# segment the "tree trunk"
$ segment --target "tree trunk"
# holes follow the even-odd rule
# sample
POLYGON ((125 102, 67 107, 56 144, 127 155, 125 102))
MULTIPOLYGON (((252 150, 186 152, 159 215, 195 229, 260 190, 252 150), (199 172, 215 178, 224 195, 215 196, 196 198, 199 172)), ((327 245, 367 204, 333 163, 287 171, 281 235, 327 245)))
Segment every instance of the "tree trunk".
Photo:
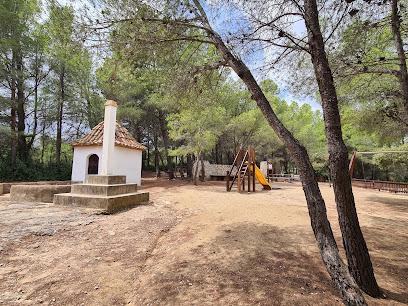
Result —
POLYGON ((159 157, 162 167, 162 169, 165 169, 165 166, 162 154, 161 155, 159 151, 159 157))
POLYGON ((43 175, 44 173, 44 162, 45 144, 45 136, 46 138, 45 131, 46 130, 45 127, 46 127, 45 120, 43 120, 42 125, 42 130, 41 147, 41 165, 43 175))
POLYGON ((233 160, 232 156, 231 151, 227 151, 227 162, 230 166, 233 162, 233 160))
POLYGON ((220 164, 219 157, 219 144, 217 143, 215 147, 215 162, 216 164, 220 164))
POLYGON ((16 53, 13 49, 12 62, 11 69, 12 73, 11 84, 11 120, 10 124, 11 132, 11 166, 14 167, 16 162, 17 152, 17 147, 16 128, 17 124, 16 101, 16 67, 15 69, 16 63, 16 53))
POLYGON ((167 129, 165 125, 165 120, 163 112, 159 109, 159 117, 161 132, 162 134, 165 151, 166 157, 167 158, 168 170, 169 180, 174 179, 174 172, 172 162, 172 157, 168 155, 170 154, 168 153, 169 147, 169 137, 167 129))
POLYGON ((64 64, 62 64, 60 74, 59 84, 60 88, 60 99, 58 107, 57 129, 56 148, 56 165, 59 172, 60 170, 61 146, 62 142, 62 131, 63 111, 63 107, 65 99, 65 83, 64 85, 65 77, 65 69, 64 64))
POLYGON ((316 0, 305 0, 304 4, 305 12, 305 19, 309 42, 311 56, 316 78, 318 84, 322 102, 322 105, 329 158, 333 179, 333 185, 339 220, 340 227, 342 235, 350 272, 362 290, 371 296, 376 297, 380 296, 381 292, 377 284, 369 254, 359 223, 352 191, 350 175, 348 169, 348 152, 342 137, 340 117, 337 96, 332 75, 324 48, 324 43, 319 24, 316 0))
POLYGON ((183 170, 184 164, 184 157, 182 154, 180 157, 180 168, 179 170, 181 179, 182 178, 184 178, 184 168, 183 170))
POLYGON ((196 165, 194 173, 194 177, 193 179, 194 185, 197 185, 197 180, 198 170, 200 158, 200 152, 197 153, 196 165))
POLYGON ((299 171, 311 221, 312 228, 317 241, 320 252, 325 265, 344 302, 348 305, 366 305, 364 298, 356 283, 341 258, 327 216, 326 207, 315 178, 314 171, 308 156, 306 150, 281 123, 272 109, 270 104, 248 68, 241 60, 235 57, 225 45, 222 39, 211 27, 205 14, 204 10, 198 0, 193 0, 202 17, 201 20, 203 24, 207 29, 207 36, 212 41, 227 63, 245 83, 252 95, 252 99, 256 101, 264 116, 277 135, 288 149, 294 160, 299 171))
POLYGON ((408 75, 407 71, 406 58, 403 46, 404 46, 403 41, 401 35, 399 10, 398 9, 398 0, 392 0, 391 25, 392 33, 395 45, 397 52, 399 63, 399 73, 398 77, 400 82, 401 89, 404 108, 407 115, 408 115, 408 75))
POLYGON ((93 127, 97 125, 99 120, 97 117, 95 109, 93 105, 91 97, 88 92, 88 94, 86 94, 86 104, 87 122, 88 120, 89 127, 93 127))
POLYGON ((40 81, 39 80, 39 67, 38 69, 39 63, 38 58, 38 54, 36 54, 35 61, 35 73, 34 94, 34 108, 33 112, 34 119, 33 117, 34 123, 31 138, 28 144, 28 151, 30 151, 34 142, 35 138, 37 134, 38 120, 38 89, 40 81))
POLYGON ((191 154, 187 154, 187 178, 191 179, 193 176, 193 165, 192 158, 191 154))
POLYGON ((205 174, 204 159, 204 153, 202 153, 200 158, 201 164, 201 170, 200 181, 203 182, 205 181, 205 174))
POLYGON ((22 57, 21 50, 18 50, 16 60, 16 77, 17 99, 17 117, 18 121, 17 124, 17 130, 18 134, 17 139, 17 153, 20 159, 24 162, 28 162, 29 154, 26 141, 25 128, 25 121, 26 117, 25 112, 25 99, 24 90, 23 67, 23 61, 22 57))
POLYGON ((149 139, 147 144, 146 159, 146 163, 145 168, 148 169, 150 165, 150 141, 149 139))
POLYGON ((156 178, 157 178, 161 177, 161 173, 159 163, 159 158, 158 141, 158 135, 157 130, 158 129, 154 128, 154 150, 155 164, 156 178))

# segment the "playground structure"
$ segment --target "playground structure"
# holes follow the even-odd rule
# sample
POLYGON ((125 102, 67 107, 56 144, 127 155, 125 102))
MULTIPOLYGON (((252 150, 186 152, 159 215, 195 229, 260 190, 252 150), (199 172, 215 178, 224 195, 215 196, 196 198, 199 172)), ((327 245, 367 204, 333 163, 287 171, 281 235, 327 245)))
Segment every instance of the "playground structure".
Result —
POLYGON ((255 147, 249 147, 246 151, 242 148, 238 148, 234 161, 229 171, 227 171, 227 179, 226 190, 230 192, 236 180, 238 187, 238 192, 241 192, 245 190, 245 176, 247 176, 247 181, 248 192, 251 192, 251 185, 252 187, 252 191, 255 192, 255 178, 262 185, 264 190, 271 190, 272 186, 266 181, 264 176, 260 170, 255 163, 255 147), (231 172, 232 174, 235 166, 237 170, 235 174, 232 178, 231 176, 231 172))
POLYGON ((364 155, 380 154, 385 153, 393 154, 404 153, 408 153, 408 151, 387 151, 365 152, 358 152, 354 150, 349 164, 349 168, 350 176, 352 183, 352 185, 356 187, 360 187, 368 189, 378 189, 379 191, 383 190, 397 193, 398 192, 404 193, 408 193, 408 183, 387 181, 372 180, 362 179, 352 179, 356 156, 357 154, 364 155))

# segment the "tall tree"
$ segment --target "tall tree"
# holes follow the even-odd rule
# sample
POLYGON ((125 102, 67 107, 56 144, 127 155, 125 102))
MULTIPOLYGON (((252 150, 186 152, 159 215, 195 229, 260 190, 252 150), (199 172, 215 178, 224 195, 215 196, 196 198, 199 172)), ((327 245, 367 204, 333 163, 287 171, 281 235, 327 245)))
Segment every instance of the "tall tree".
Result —
POLYGON ((29 159, 29 154, 30 146, 27 142, 26 135, 26 104, 28 100, 27 79, 29 78, 25 64, 31 47, 32 41, 30 34, 33 28, 34 15, 38 12, 37 4, 35 0, 29 1, 0 1, 0 14, 3 21, 0 26, 1 51, 1 60, 2 66, 1 73, 2 87, 9 93, 10 109, 11 149, 11 164, 14 166, 17 157, 26 163, 29 159))
POLYGON ((334 190, 340 226, 342 234, 350 271, 354 278, 362 289, 370 295, 378 297, 381 293, 375 278, 373 269, 366 244, 359 225, 351 184, 350 176, 348 170, 348 152, 342 136, 340 116, 338 105, 337 95, 332 75, 325 51, 323 37, 320 29, 317 5, 315 0, 306 0, 304 4, 306 29, 308 34, 310 53, 321 98, 325 125, 327 143, 332 173, 334 190))
MULTIPOLYGON (((46 25, 47 33, 49 37, 48 53, 51 58, 52 76, 50 79, 49 91, 51 95, 57 102, 55 117, 56 123, 56 128, 55 157, 57 169, 60 169, 61 161, 61 149, 64 123, 67 111, 69 106, 73 107, 77 105, 76 101, 80 98, 79 92, 76 92, 75 88, 81 88, 81 82, 83 81, 78 74, 81 70, 85 70, 90 68, 85 68, 89 63, 89 56, 83 46, 82 37, 80 37, 79 28, 75 26, 75 18, 73 8, 68 6, 61 6, 52 0, 49 7, 49 19, 46 25)), ((72 119, 81 113, 72 112, 72 119)), ((92 98, 88 94, 88 99, 92 98)))
POLYGON ((183 5, 176 11, 183 12, 187 15, 178 20, 166 15, 165 20, 158 18, 149 18, 143 17, 141 22, 160 22, 165 24, 169 24, 169 28, 180 27, 190 27, 202 29, 206 35, 187 37, 176 31, 174 35, 168 39, 161 37, 161 41, 176 41, 182 39, 198 41, 211 44, 219 51, 224 60, 219 65, 227 65, 232 68, 247 86, 258 106, 271 126, 290 151, 300 173, 303 187, 307 201, 313 229, 324 261, 328 271, 337 287, 344 301, 348 304, 360 305, 365 304, 364 298, 361 294, 358 287, 340 256, 327 218, 325 205, 316 181, 313 168, 307 154, 306 150, 283 125, 276 116, 269 103, 256 81, 251 72, 241 59, 234 55, 226 45, 221 37, 211 26, 206 16, 204 9, 198 1, 194 1, 184 6, 183 5), (190 17, 188 12, 195 15, 192 22, 185 23, 190 17))
POLYGON ((340 117, 336 92, 325 48, 326 41, 335 35, 336 31, 349 10, 346 4, 342 4, 332 7, 323 2, 318 10, 316 1, 312 0, 300 4, 294 1, 275 2, 278 7, 270 7, 270 4, 262 5, 257 1, 242 2, 242 7, 253 12, 250 16, 250 21, 255 24, 254 29, 243 34, 234 34, 235 39, 242 38, 272 46, 274 52, 279 48, 283 50, 275 55, 271 65, 275 65, 283 57, 291 53, 307 53, 310 57, 313 68, 313 78, 318 85, 319 95, 322 101, 327 145, 329 153, 329 158, 332 172, 337 172, 333 176, 335 196, 343 240, 350 270, 361 288, 372 296, 380 296, 380 290, 376 282, 370 257, 360 228, 351 187, 351 182, 347 170, 348 151, 342 138, 340 117), (288 25, 304 21, 307 36, 298 36, 288 25), (324 40, 319 22, 319 18, 325 21, 324 28, 327 34, 324 40), (318 11, 323 12, 328 11, 332 16, 319 16, 318 11), (264 12, 269 12, 264 19, 264 12))

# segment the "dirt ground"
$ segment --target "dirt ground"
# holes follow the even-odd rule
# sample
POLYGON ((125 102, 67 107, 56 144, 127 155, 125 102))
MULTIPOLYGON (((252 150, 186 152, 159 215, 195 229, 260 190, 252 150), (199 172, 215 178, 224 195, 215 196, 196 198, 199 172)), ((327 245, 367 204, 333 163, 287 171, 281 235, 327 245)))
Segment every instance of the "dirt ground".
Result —
MULTIPOLYGON (((171 181, 147 177, 142 180, 142 190, 150 192, 151 203, 112 215, 102 215, 92 210, 40 204, 11 202, 4 198, 0 202, 0 305, 44 304, 49 305, 305 305, 342 305, 321 260, 311 228, 305 201, 300 183, 273 183, 273 191, 262 191, 259 184, 255 193, 226 192, 224 182, 204 182, 197 186, 182 180, 171 181)), ((361 225, 372 259, 377 279, 387 298, 379 300, 367 297, 369 305, 408 305, 408 196, 355 188, 354 192, 361 225)), ((332 190, 328 184, 322 183, 321 187, 334 233, 341 249, 341 239, 332 190)))

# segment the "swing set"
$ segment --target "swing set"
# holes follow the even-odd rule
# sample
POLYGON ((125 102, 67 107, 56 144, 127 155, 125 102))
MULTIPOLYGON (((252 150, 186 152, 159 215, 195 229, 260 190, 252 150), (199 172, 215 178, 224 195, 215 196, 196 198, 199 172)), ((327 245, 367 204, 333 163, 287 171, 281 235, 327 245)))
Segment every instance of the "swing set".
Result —
MULTIPOLYGON (((404 193, 408 193, 408 183, 387 181, 369 180, 365 179, 365 173, 364 175, 364 179, 352 179, 353 171, 357 154, 364 155, 369 155, 387 153, 393 154, 404 153, 408 153, 408 151, 387 151, 365 152, 357 152, 355 149, 350 161, 349 166, 350 177, 352 181, 352 185, 357 187, 361 187, 365 188, 372 189, 384 190, 397 193, 398 192, 404 193)), ((364 167, 363 170, 364 172, 364 167)))

